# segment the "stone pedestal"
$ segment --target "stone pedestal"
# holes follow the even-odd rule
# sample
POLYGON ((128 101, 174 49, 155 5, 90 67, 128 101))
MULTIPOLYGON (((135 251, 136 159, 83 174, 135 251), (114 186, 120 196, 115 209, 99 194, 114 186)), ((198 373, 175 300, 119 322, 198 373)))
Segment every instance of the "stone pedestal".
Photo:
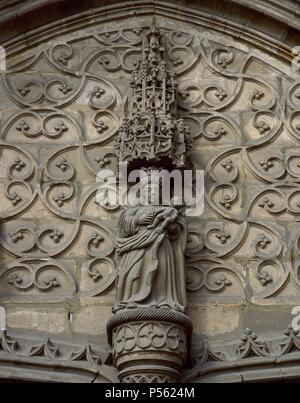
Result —
POLYGON ((163 309, 149 309, 139 310, 126 311, 117 314, 108 324, 108 333, 109 341, 113 347, 113 352, 115 365, 120 372, 119 376, 122 383, 175 383, 179 381, 189 355, 190 338, 192 333, 192 322, 187 316, 179 312, 163 309))

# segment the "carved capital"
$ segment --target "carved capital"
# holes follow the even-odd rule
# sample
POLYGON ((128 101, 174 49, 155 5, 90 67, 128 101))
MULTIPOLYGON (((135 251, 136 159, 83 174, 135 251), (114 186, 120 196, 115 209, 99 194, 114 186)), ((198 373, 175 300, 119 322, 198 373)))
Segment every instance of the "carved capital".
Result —
POLYGON ((175 383, 179 381, 181 377, 182 371, 186 364, 189 357, 190 340, 192 332, 192 321, 185 315, 175 311, 160 309, 146 309, 140 310, 126 311, 115 316, 108 324, 108 334, 113 346, 113 355, 115 366, 118 367, 120 380, 125 383, 175 383))

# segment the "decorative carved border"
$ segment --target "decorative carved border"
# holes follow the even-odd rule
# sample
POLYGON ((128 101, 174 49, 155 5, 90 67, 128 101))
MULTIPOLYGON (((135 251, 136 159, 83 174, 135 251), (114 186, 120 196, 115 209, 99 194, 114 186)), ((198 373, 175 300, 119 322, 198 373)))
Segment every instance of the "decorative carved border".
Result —
POLYGON ((220 6, 222 2, 217 1, 214 6, 207 9, 197 1, 190 1, 184 6, 178 1, 169 2, 158 0, 151 1, 137 0, 134 4, 119 0, 118 4, 113 4, 109 1, 105 2, 101 1, 101 7, 95 7, 91 13, 92 4, 79 0, 69 8, 68 6, 69 0, 61 0, 54 3, 47 0, 37 2, 33 8, 31 3, 13 10, 8 9, 0 23, 0 30, 2 34, 1 42, 7 49, 8 54, 17 52, 24 48, 28 48, 28 43, 34 46, 46 40, 52 39, 61 33, 61 18, 64 18, 64 35, 77 29, 127 17, 130 13, 134 16, 147 15, 167 16, 179 21, 189 21, 197 25, 207 28, 212 28, 221 33, 226 32, 234 37, 264 49, 268 46, 269 52, 273 51, 276 56, 280 56, 290 62, 293 57, 291 51, 292 46, 287 45, 285 39, 290 31, 299 30, 299 25, 292 12, 297 6, 293 7, 291 13, 282 12, 282 6, 277 5, 274 12, 274 5, 264 5, 264 14, 262 8, 261 2, 248 2, 244 0, 239 0, 239 6, 235 0, 227 0, 228 3, 234 3, 234 8, 240 7, 240 14, 235 12, 234 15, 244 15, 251 10, 253 15, 241 23, 239 20, 231 21, 233 15, 228 6, 228 15, 224 15, 225 8, 220 6), (251 27, 252 21, 261 21, 261 30, 256 26, 251 27), (280 33, 279 37, 271 31, 275 25, 280 33), (212 21, 212 11, 214 16, 214 21, 212 21), (69 14, 71 9, 74 15, 69 14), (12 25, 15 30, 10 30, 12 25))
POLYGON ((300 353, 300 336, 299 332, 294 330, 290 327, 284 331, 285 338, 264 339, 251 330, 246 329, 241 339, 227 343, 222 342, 222 346, 214 347, 206 342, 203 343, 199 352, 193 351, 195 365, 192 369, 187 370, 181 382, 194 383, 236 383, 280 381, 299 379, 300 375, 300 367, 299 363, 300 353))
POLYGON ((104 346, 96 346, 88 344, 84 345, 71 345, 69 338, 63 342, 57 341, 47 338, 43 340, 41 336, 25 335, 11 336, 5 331, 0 331, 0 380, 15 381, 66 383, 119 383, 116 370, 110 365, 112 360, 110 351, 104 346))
POLYGON ((168 322, 179 325, 183 326, 187 331, 190 337, 192 335, 193 327, 192 322, 189 317, 179 312, 168 310, 163 309, 159 310, 155 309, 138 309, 140 310, 127 311, 118 314, 113 317, 108 323, 107 328, 107 332, 109 336, 109 343, 111 343, 112 330, 117 327, 123 324, 139 321, 155 321, 168 322))

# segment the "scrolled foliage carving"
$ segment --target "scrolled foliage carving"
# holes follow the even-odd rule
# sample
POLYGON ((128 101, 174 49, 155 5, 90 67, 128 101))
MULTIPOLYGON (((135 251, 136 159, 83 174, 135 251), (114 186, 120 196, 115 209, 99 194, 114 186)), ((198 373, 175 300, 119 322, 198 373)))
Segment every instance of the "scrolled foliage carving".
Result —
MULTIPOLYGON (((187 272, 193 271, 188 287, 194 299, 209 294, 226 301, 230 296, 245 298, 245 273, 249 274, 250 284, 246 298, 260 301, 269 298, 276 299, 291 282, 299 291, 298 236, 297 224, 300 213, 300 154, 297 150, 300 136, 300 81, 287 76, 279 61, 273 68, 265 50, 265 55, 251 48, 247 50, 236 42, 226 41, 215 32, 196 32, 187 25, 176 31, 165 21, 160 21, 166 40, 166 57, 168 65, 178 78, 178 118, 184 120, 194 141, 191 162, 207 172, 205 216, 191 226, 187 251, 187 272), (277 83, 273 76, 280 76, 282 88, 277 83), (240 255, 249 261, 241 265, 240 255), (286 237, 288 224, 291 235, 286 237), (255 73, 258 68, 262 76, 255 73)), ((112 245, 113 227, 120 212, 119 206, 100 206, 96 204, 97 185, 96 178, 100 169, 115 169, 116 157, 114 143, 123 116, 130 113, 128 99, 130 76, 141 59, 143 33, 150 27, 150 23, 134 26, 131 21, 124 30, 108 24, 103 31, 87 32, 79 38, 65 36, 61 43, 45 44, 44 50, 32 48, 29 57, 20 55, 7 74, 3 74, 4 93, 15 111, 3 111, 0 150, 0 187, 2 194, 0 216, 3 221, 0 245, 3 252, 17 268, 19 259, 57 258, 60 263, 78 247, 86 264, 81 266, 81 276, 74 275, 77 292, 89 295, 100 295, 110 289, 115 279, 115 257, 112 245), (50 224, 31 227, 22 217, 31 219, 35 212, 50 224), (45 70, 45 76, 31 73, 45 70)), ((19 292, 20 280, 16 276, 9 292, 19 292)), ((60 291, 49 278, 48 294, 60 291)))

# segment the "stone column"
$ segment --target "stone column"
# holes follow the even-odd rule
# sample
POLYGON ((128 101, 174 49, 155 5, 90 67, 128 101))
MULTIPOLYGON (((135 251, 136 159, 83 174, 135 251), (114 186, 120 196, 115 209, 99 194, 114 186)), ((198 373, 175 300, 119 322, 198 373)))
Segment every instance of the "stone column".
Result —
POLYGON ((138 309, 117 314, 108 324, 108 332, 113 349, 113 354, 116 366, 120 372, 119 376, 122 383, 175 383, 180 380, 184 367, 186 366, 189 352, 189 347, 192 331, 192 324, 190 319, 185 315, 175 311, 159 309, 138 309))

